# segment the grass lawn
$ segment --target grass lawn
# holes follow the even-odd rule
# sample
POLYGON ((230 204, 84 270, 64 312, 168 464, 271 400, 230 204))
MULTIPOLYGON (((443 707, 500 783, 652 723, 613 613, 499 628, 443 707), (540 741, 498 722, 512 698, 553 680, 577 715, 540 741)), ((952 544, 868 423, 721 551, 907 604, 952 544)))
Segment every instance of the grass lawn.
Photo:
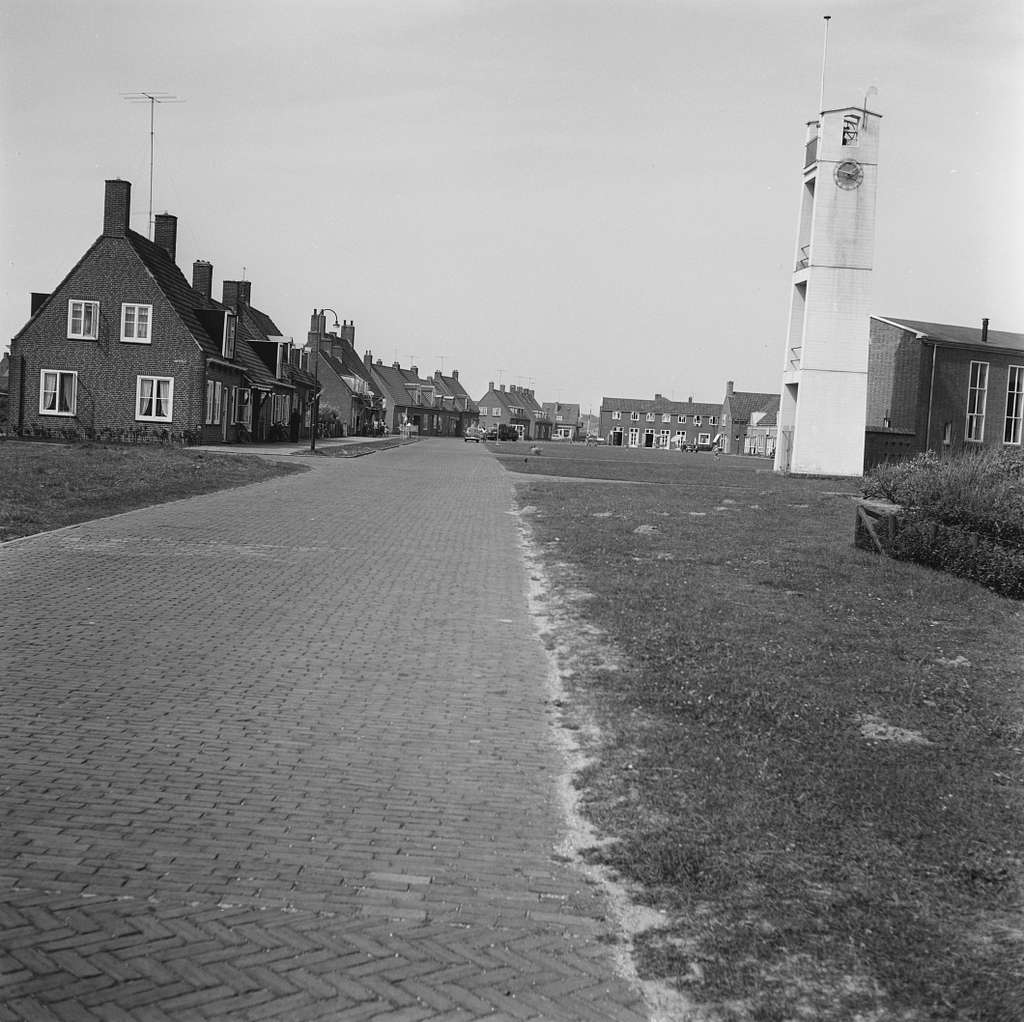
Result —
POLYGON ((854 549, 854 482, 776 477, 765 460, 545 444, 537 457, 525 445, 492 448, 509 469, 523 473, 517 495, 553 588, 552 612, 563 621, 551 639, 569 670, 569 727, 594 722, 590 764, 577 779, 584 810, 607 841, 586 853, 634 888, 642 902, 665 910, 665 924, 636 936, 633 952, 642 976, 665 978, 716 1019, 780 1022, 784 1020, 1015 1020, 1024 1018, 1024 806, 1021 763, 1024 741, 1024 606, 961 580, 854 549), (574 622, 599 628, 599 638, 561 645, 574 622))
POLYGON ((260 458, 154 446, 121 447, 92 444, 68 445, 7 441, 0 445, 0 542, 144 506, 259 481, 288 473, 305 470, 304 466, 285 464, 260 458))

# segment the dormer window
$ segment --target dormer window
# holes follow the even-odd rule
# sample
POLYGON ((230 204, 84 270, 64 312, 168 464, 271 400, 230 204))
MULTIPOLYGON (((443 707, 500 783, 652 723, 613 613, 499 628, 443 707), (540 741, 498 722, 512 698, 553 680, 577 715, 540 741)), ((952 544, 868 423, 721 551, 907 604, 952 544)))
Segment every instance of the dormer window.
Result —
POLYGON ((69 339, 83 339, 94 340, 98 337, 99 303, 94 301, 85 301, 71 300, 68 304, 68 316, 67 335, 69 339))
POLYGON ((237 320, 235 315, 231 313, 226 313, 224 317, 224 322, 222 340, 222 357, 230 359, 234 358, 237 320))
POLYGON ((842 145, 847 146, 854 147, 859 145, 859 134, 860 120, 859 115, 849 114, 844 115, 842 133, 842 145))

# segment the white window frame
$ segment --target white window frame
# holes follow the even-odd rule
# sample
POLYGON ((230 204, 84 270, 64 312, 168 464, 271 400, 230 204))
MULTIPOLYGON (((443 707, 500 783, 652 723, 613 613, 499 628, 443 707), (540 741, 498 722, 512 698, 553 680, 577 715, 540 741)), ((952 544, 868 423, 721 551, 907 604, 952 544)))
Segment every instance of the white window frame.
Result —
POLYGON ((621 420, 621 411, 615 410, 617 411, 612 411, 611 416, 611 420, 621 420))
POLYGON ((693 417, 693 424, 699 428, 702 424, 702 420, 700 415, 696 414, 693 417))
POLYGON ((698 436, 698 441, 697 441, 699 445, 710 445, 711 441, 711 433, 699 433, 698 436))
POLYGON ((646 415, 646 422, 654 422, 656 417, 654 412, 647 412, 646 415))
POLYGON ((634 422, 640 422, 640 414, 637 410, 630 413, 630 420, 634 422))
POLYGON ((135 406, 135 421, 170 423, 173 419, 174 378, 153 376, 139 375, 137 379, 135 406), (159 398, 159 384, 164 383, 168 384, 165 400, 167 407, 166 415, 158 415, 155 410, 148 414, 142 412, 143 387, 146 382, 152 383, 153 390, 149 398, 154 409, 159 398))
POLYGON ((121 308, 121 333, 120 340, 124 343, 151 344, 152 322, 152 304, 122 303, 121 308), (144 317, 144 333, 139 333, 140 310, 145 310, 144 317), (131 317, 131 331, 129 331, 129 313, 131 317))
POLYGON ((233 313, 225 313, 224 319, 222 339, 222 357, 233 360, 236 346, 237 318, 233 313))
POLYGON ((492 415, 496 418, 500 418, 503 410, 499 407, 492 406, 492 415))
POLYGON ((712 415, 708 417, 708 425, 713 426, 717 425, 717 417, 712 415))
POLYGON ((687 418, 685 414, 677 415, 677 422, 681 424, 685 424, 687 418))
POLYGON ((98 336, 100 305, 98 301, 78 300, 69 300, 68 305, 67 330, 67 338, 72 339, 96 340, 98 336), (91 311, 91 332, 86 332, 86 308, 91 311), (80 322, 78 331, 73 328, 77 311, 80 322))
POLYGON ((223 382, 215 380, 208 380, 206 391, 206 404, 205 425, 217 425, 221 423, 223 388, 223 382))
POLYGON ((984 439, 984 431, 986 412, 989 363, 971 360, 965 430, 965 442, 982 443, 984 439))
POLYGON ((1010 365, 1008 368, 1006 405, 1004 419, 1004 444, 1022 446, 1022 423, 1024 423, 1024 365, 1010 365))
POLYGON ((39 395, 39 414, 48 416, 73 417, 77 414, 77 371, 72 371, 49 369, 40 370, 39 395), (62 390, 61 377, 71 377, 71 387, 70 406, 69 410, 60 410, 59 401, 62 390), (45 407, 46 397, 48 392, 53 394, 54 402, 54 408, 45 407), (54 377, 54 386, 48 390, 46 383, 46 376, 54 377))
POLYGON ((671 423, 671 413, 663 413, 661 419, 662 423, 671 423))
POLYGON ((630 427, 628 434, 628 446, 632 448, 635 447, 639 447, 640 437, 640 432, 639 427, 630 427))

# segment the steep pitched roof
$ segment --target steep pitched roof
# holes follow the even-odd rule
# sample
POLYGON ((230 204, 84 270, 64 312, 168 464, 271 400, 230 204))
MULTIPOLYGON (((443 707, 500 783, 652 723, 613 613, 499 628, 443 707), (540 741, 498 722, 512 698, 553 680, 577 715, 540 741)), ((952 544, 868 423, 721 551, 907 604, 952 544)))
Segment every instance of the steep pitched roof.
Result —
POLYGON ((470 398, 468 393, 455 376, 445 376, 441 371, 436 371, 433 378, 439 385, 442 392, 451 397, 457 402, 461 400, 466 411, 478 412, 477 404, 470 398))
POLYGON ((411 394, 407 391, 405 386, 406 380, 405 371, 388 365, 373 363, 372 372, 378 377, 388 396, 393 406, 411 406, 415 404, 411 394))
POLYGON ((372 390, 376 387, 370 370, 356 351, 353 345, 347 338, 330 335, 332 351, 331 353, 343 372, 347 375, 358 377, 364 380, 372 390))
POLYGON ((557 421, 557 416, 562 416, 562 422, 576 422, 581 418, 580 405, 576 403, 551 402, 543 402, 543 408, 546 415, 554 421, 557 421))
MULTIPOLYGON (((948 344, 978 347, 982 346, 982 329, 891 317, 873 316, 874 319, 904 328, 920 335, 924 338, 948 344)), ((985 346, 1024 350, 1024 334, 989 329, 985 346)))
POLYGON ((221 357, 221 339, 212 337, 197 315, 197 310, 225 310, 225 306, 204 295, 193 288, 169 254, 160 246, 134 231, 129 230, 125 236, 179 316, 205 353, 214 357, 221 357))
POLYGON ((732 395, 728 395, 731 416, 733 421, 748 421, 753 412, 765 410, 774 402, 777 410, 780 398, 778 394, 733 391, 732 395))
POLYGON ((611 411, 627 411, 679 414, 718 415, 721 411, 721 403, 694 402, 679 402, 661 398, 649 400, 645 399, 606 397, 602 397, 601 409, 611 411))
POLYGON ((263 342, 282 336, 280 331, 269 315, 245 303, 240 303, 234 310, 236 317, 236 343, 235 352, 236 360, 243 365, 246 375, 252 384, 258 387, 267 388, 281 385, 275 374, 248 343, 250 341, 263 342))
POLYGON ((760 417, 756 423, 751 425, 757 428, 764 428, 777 426, 779 408, 780 408, 780 395, 774 395, 772 401, 761 407, 755 408, 750 412, 751 416, 760 413, 760 417))

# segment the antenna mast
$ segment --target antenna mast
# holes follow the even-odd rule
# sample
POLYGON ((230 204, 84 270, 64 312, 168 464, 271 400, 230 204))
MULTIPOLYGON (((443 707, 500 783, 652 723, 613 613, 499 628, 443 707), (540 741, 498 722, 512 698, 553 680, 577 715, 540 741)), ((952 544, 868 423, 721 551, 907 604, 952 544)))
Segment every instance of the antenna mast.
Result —
POLYGON ((818 111, 819 115, 824 109, 824 99, 825 77, 829 23, 832 17, 826 14, 824 17, 825 25, 821 76, 818 111))
POLYGON ((150 240, 152 240, 154 228, 153 203, 153 179, 154 157, 155 127, 155 105, 159 103, 180 102, 184 101, 170 94, 155 91, 151 92, 121 93, 122 97, 130 102, 143 103, 150 103, 150 150, 149 173, 149 212, 148 227, 150 240))

